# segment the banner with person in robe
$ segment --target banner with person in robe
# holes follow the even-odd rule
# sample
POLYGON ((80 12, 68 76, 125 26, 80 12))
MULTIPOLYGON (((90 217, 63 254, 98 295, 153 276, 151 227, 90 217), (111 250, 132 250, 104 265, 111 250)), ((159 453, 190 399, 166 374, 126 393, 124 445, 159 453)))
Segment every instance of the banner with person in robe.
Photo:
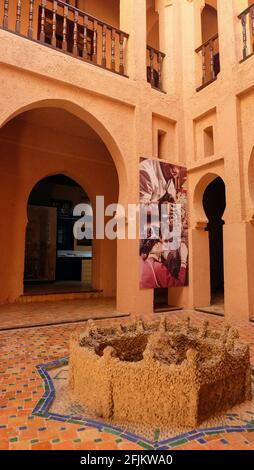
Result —
POLYGON ((181 287, 187 285, 188 279, 188 222, 187 199, 187 168, 156 159, 141 158, 139 166, 140 197, 140 288, 156 288, 181 287))

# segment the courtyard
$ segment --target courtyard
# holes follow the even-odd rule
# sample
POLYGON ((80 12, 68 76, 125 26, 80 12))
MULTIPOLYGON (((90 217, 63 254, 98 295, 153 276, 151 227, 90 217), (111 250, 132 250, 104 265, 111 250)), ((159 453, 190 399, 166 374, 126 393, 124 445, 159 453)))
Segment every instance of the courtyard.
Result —
MULTIPOLYGON (((72 332, 84 330, 85 320, 89 318, 89 309, 86 309, 81 322, 79 313, 76 318, 77 323, 69 323, 37 327, 31 326, 14 330, 4 330, 0 332, 1 364, 0 368, 1 394, 0 409, 0 449, 27 450, 143 450, 147 449, 202 450, 254 450, 254 408, 252 402, 246 402, 241 413, 230 410, 226 415, 226 421, 221 425, 206 429, 203 427, 175 435, 162 436, 159 429, 155 429, 152 438, 142 435, 142 429, 137 433, 79 415, 77 409, 67 416, 61 407, 61 398, 57 394, 57 388, 67 377, 65 372, 68 362, 69 339, 72 332), (58 409, 51 408, 53 402, 58 402, 58 409)), ((222 317, 188 310, 168 313, 167 318, 174 322, 189 317, 194 325, 201 326, 204 320, 208 320, 211 327, 218 330, 222 329, 225 321, 222 317)), ((254 324, 244 321, 231 324, 239 329, 241 342, 250 345, 251 363, 254 364, 254 344, 253 340, 254 324)), ((61 301, 55 304, 55 322, 61 318, 61 301)), ((97 308, 97 317, 102 318, 105 311, 102 306, 97 308)), ((110 324, 113 319, 96 320, 96 323, 110 324)), ((47 318, 47 303, 33 308, 44 309, 47 318)), ((16 324, 15 312, 12 317, 12 325, 16 324)), ((118 319, 114 318, 114 322, 124 322, 124 318, 118 319)), ((75 301, 72 308, 75 309, 75 301)))

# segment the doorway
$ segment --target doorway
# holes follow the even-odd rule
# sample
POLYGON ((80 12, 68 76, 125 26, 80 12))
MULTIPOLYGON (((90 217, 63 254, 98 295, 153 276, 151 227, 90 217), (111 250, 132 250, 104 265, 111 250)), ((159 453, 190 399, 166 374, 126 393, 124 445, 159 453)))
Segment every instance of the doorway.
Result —
POLYGON ((226 207, 225 185, 223 181, 220 177, 218 177, 208 185, 203 196, 203 205, 208 221, 206 230, 209 234, 210 273, 211 303, 210 309, 212 313, 224 314, 224 273, 223 250, 223 228, 224 222, 222 218, 226 207))
POLYGON ((24 294, 43 294, 69 292, 80 292, 92 290, 92 240, 77 241, 74 237, 73 232, 74 223, 78 220, 73 215, 73 210, 76 205, 82 203, 89 203, 89 198, 80 185, 70 178, 62 174, 58 174, 43 179, 36 184, 29 197, 27 210, 28 214, 28 221, 26 233, 24 282, 24 294))

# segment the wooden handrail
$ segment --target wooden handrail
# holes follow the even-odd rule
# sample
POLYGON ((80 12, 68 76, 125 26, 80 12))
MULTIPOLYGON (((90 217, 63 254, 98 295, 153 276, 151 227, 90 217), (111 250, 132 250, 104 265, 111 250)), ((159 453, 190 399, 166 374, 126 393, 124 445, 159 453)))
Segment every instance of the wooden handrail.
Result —
POLYGON ((243 56, 242 60, 246 59, 254 53, 254 43, 253 39, 254 35, 254 3, 251 5, 238 15, 238 19, 241 21, 242 29, 243 52, 243 56), (250 47, 250 41, 251 43, 251 50, 250 47))
POLYGON ((162 58, 165 58, 166 56, 166 54, 149 45, 147 45, 147 50, 151 51, 151 50, 156 54, 161 54, 162 58))
POLYGON ((215 53, 216 47, 216 42, 219 38, 218 32, 211 37, 195 50, 196 53, 201 53, 202 59, 202 85, 197 88, 197 92, 209 84, 216 80, 218 74, 220 70, 219 59, 219 52, 215 53))
POLYGON ((162 65, 163 61, 166 56, 166 54, 148 45, 147 46, 147 50, 149 54, 149 65, 147 68, 147 81, 151 84, 152 88, 158 89, 158 90, 162 91, 162 65), (154 59, 157 58, 157 60, 154 59))
POLYGON ((238 18, 241 19, 242 17, 242 16, 246 15, 250 12, 253 7, 254 9, 254 3, 248 7, 238 15, 238 18))
POLYGON ((203 48, 208 46, 212 40, 213 41, 214 41, 219 38, 219 36, 217 32, 215 35, 214 35, 205 42, 194 51, 197 53, 199 53, 202 49, 203 48))
POLYGON ((25 0, 29 4, 28 19, 23 20, 24 15, 27 15, 27 11, 22 8, 22 0, 18 0, 14 2, 10 2, 10 0, 0 0, 3 5, 3 16, 2 25, 3 29, 9 30, 29 39, 38 41, 43 44, 50 46, 63 52, 92 63, 103 68, 126 76, 125 73, 125 45, 130 35, 96 17, 62 0, 41 0, 38 5, 32 0, 25 0), (24 32, 24 26, 28 21, 28 29, 24 32), (35 24, 35 19, 38 16, 38 22, 35 24), (38 7, 38 15, 34 14, 38 7))
MULTIPOLYGON (((96 22, 97 22, 97 24, 101 26, 105 26, 112 31, 113 29, 118 35, 122 34, 125 38, 129 38, 129 34, 124 32, 121 30, 91 15, 82 10, 79 9, 61 0, 57 0, 58 4, 62 6, 63 7, 68 7, 69 12, 70 11, 77 12, 80 16, 87 17, 89 21, 96 22)), ((53 0, 47 0, 53 4, 53 0)))

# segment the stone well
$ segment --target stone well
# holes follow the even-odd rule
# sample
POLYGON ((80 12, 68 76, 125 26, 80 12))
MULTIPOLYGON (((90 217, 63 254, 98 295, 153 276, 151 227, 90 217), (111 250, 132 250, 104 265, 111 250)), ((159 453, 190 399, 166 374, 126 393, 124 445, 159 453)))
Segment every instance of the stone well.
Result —
POLYGON ((145 322, 140 319, 128 324, 108 327, 97 327, 94 322, 89 321, 85 333, 72 335, 70 343, 70 388, 76 400, 90 409, 99 417, 120 422, 124 421, 156 426, 166 426, 195 427, 202 422, 243 402, 251 399, 251 373, 249 347, 239 342, 238 331, 226 325, 221 333, 210 330, 207 322, 199 329, 191 325, 189 319, 181 323, 173 324, 166 317, 145 322))

